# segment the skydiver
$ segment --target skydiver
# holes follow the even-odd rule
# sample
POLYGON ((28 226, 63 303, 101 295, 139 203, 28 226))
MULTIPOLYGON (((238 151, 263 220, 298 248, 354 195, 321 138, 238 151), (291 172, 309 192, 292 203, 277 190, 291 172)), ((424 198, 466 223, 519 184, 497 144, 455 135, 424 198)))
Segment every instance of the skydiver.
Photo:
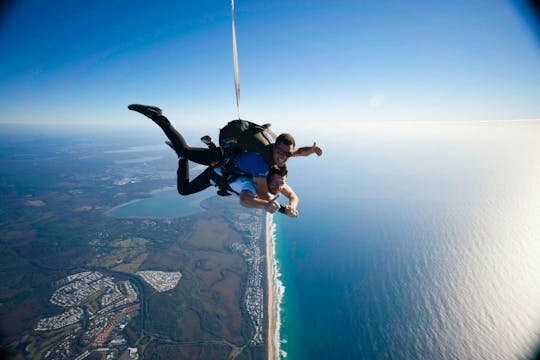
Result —
POLYGON ((292 188, 287 184, 286 185, 287 170, 286 166, 281 167, 273 166, 269 169, 269 174, 267 177, 267 182, 270 193, 274 195, 281 193, 289 200, 289 204, 285 206, 281 206, 279 211, 290 217, 297 217, 298 213, 297 209, 299 200, 297 196, 294 192, 292 188))
POLYGON ((298 213, 297 208, 299 200, 297 196, 289 185, 285 182, 287 174, 286 166, 281 167, 273 166, 269 169, 268 175, 266 179, 268 188, 270 193, 277 196, 267 200, 258 197, 252 179, 244 174, 230 174, 224 176, 222 167, 208 166, 201 174, 191 181, 189 181, 189 169, 188 160, 184 158, 179 160, 179 166, 177 172, 177 189, 180 195, 188 195, 199 192, 213 185, 218 186, 221 192, 231 192, 237 194, 241 205, 247 208, 256 208, 263 209, 272 214, 277 211, 281 212, 290 217, 297 217, 298 213), (284 195, 289 200, 289 204, 285 206, 281 206, 276 200, 280 194, 284 195))
POLYGON ((211 180, 208 182, 201 181, 197 176, 193 181, 189 182, 189 174, 183 171, 189 171, 188 166, 179 166, 178 173, 178 190, 181 195, 188 195, 202 190, 207 188, 211 185, 216 185, 220 187, 221 191, 233 192, 239 196, 240 205, 247 208, 254 208, 263 209, 272 214, 278 211, 290 217, 297 217, 298 213, 297 208, 299 200, 297 196, 292 189, 286 182, 287 172, 286 166, 282 167, 272 166, 266 179, 269 191, 274 197, 268 200, 262 199, 257 196, 253 182, 251 178, 242 175, 235 177, 225 179, 222 175, 220 167, 208 167, 205 171, 212 171, 211 180), (284 195, 290 203, 284 207, 276 201, 280 194, 284 195))
MULTIPOLYGON (((268 195, 269 191, 266 179, 268 172, 269 166, 276 165, 279 167, 283 167, 289 158, 295 156, 307 156, 315 153, 320 157, 322 154, 322 149, 315 143, 311 146, 295 149, 295 139, 289 134, 282 134, 276 138, 275 143, 268 146, 264 154, 260 154, 249 152, 245 152, 235 155, 232 160, 237 167, 252 178, 258 199, 271 200, 268 195)), ((223 160, 223 153, 221 147, 211 146, 207 148, 190 147, 180 133, 176 130, 165 116, 160 108, 153 106, 137 104, 130 104, 127 109, 141 113, 155 122, 164 132, 179 157, 179 167, 185 165, 181 165, 182 160, 189 160, 203 165, 212 166, 223 160)), ((210 170, 206 170, 193 180, 196 184, 199 182, 206 184, 211 180, 211 175, 210 170)))

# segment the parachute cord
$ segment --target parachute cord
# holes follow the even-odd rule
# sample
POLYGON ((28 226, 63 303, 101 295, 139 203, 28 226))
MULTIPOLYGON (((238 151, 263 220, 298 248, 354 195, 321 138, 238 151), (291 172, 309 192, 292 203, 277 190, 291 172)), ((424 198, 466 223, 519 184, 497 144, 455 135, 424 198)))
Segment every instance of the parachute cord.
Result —
POLYGON ((236 97, 237 110, 238 114, 238 119, 240 119, 240 81, 239 76, 238 55, 236 39, 235 23, 234 16, 234 0, 231 0, 231 5, 232 27, 232 45, 233 55, 234 73, 234 77, 236 97))

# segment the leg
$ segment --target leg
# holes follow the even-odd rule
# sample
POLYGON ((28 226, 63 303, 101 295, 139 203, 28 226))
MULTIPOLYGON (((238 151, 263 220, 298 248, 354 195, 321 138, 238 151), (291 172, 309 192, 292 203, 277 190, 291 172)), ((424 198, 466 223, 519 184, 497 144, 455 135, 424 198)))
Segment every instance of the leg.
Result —
POLYGON ((189 146, 181 134, 173 127, 165 116, 162 115, 155 120, 172 144, 178 156, 203 165, 209 165, 214 162, 216 163, 222 160, 222 153, 220 148, 213 148, 191 147, 189 146))
POLYGON ((170 141, 178 156, 203 165, 209 165, 213 162, 218 163, 222 158, 222 153, 220 148, 215 148, 211 149, 207 148, 202 148, 190 147, 180 133, 172 126, 170 122, 162 113, 161 109, 151 106, 135 104, 127 106, 131 110, 136 111, 152 119, 162 130, 170 141))
POLYGON ((212 167, 209 167, 194 179, 190 183, 189 178, 189 168, 187 159, 179 159, 179 166, 177 172, 177 190, 180 195, 188 195, 199 192, 211 186, 212 185, 211 180, 215 180, 217 176, 214 171, 212 167))

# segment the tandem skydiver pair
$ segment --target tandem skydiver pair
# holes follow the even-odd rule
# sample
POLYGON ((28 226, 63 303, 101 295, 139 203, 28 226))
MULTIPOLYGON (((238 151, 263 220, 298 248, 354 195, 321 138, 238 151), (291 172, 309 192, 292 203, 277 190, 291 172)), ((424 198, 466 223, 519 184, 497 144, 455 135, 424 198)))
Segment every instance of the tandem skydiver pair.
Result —
POLYGON ((177 190, 180 195, 189 195, 203 190, 211 186, 217 186, 219 195, 227 195, 234 193, 238 195, 242 206, 250 208, 260 208, 270 213, 281 212, 292 217, 298 217, 298 197, 286 182, 287 173, 286 162, 290 157, 308 156, 314 153, 321 157, 322 149, 315 143, 311 146, 296 148, 293 136, 285 133, 277 136, 269 129, 270 125, 259 125, 240 119, 229 122, 220 132, 219 145, 215 144, 210 136, 204 136, 200 139, 208 146, 204 147, 190 147, 182 135, 176 130, 158 107, 138 104, 131 104, 128 108, 144 115, 154 121, 162 130, 168 138, 167 142, 176 152, 179 159, 177 174, 177 190), (189 176, 189 160, 208 167, 190 182, 189 176), (283 207, 276 201, 280 193, 290 201, 283 207))

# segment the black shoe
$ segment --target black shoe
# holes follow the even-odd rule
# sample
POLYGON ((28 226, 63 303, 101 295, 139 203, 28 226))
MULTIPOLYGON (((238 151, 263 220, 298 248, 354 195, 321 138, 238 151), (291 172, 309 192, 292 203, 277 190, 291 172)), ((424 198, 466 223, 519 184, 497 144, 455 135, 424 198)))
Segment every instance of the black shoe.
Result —
POLYGON ((216 146, 213 140, 209 135, 204 135, 206 136, 201 137, 201 139, 200 139, 207 147, 212 149, 215 148, 216 148, 216 146))
POLYGON ((160 116, 162 116, 162 111, 160 108, 153 106, 137 104, 132 104, 128 106, 128 109, 138 112, 144 115, 153 120, 154 120, 160 116))

